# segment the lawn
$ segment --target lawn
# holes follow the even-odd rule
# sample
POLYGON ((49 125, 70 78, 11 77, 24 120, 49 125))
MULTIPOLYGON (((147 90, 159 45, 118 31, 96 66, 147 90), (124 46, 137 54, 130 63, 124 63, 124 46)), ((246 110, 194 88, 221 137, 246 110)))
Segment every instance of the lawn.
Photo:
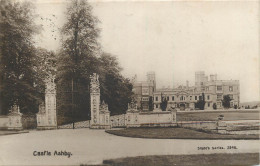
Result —
POLYGON ((227 111, 222 110, 220 111, 216 111, 212 112, 208 111, 202 112, 177 112, 177 121, 216 121, 218 116, 220 115, 224 115, 224 120, 260 120, 260 111, 258 110, 251 110, 245 111, 247 110, 239 111, 241 110, 227 111))
POLYGON ((230 135, 226 134, 208 133, 202 131, 198 131, 190 129, 175 127, 167 128, 128 128, 120 130, 108 130, 105 132, 119 136, 131 137, 140 138, 146 138, 165 139, 259 139, 259 135, 255 134, 249 135, 230 135))
POLYGON ((169 155, 149 156, 145 156, 131 157, 115 159, 108 160, 104 160, 103 163, 104 165, 119 166, 160 166, 187 165, 215 165, 213 166, 220 165, 241 165, 245 166, 248 165, 255 165, 259 164, 259 153, 241 153, 237 154, 209 154, 187 155, 169 155))

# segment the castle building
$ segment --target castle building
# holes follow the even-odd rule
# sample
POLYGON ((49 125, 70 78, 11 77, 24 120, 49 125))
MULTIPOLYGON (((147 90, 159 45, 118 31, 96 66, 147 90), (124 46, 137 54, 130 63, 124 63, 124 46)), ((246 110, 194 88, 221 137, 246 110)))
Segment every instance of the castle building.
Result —
POLYGON ((206 77, 204 71, 195 72, 195 86, 189 86, 188 80, 185 86, 180 86, 176 88, 170 89, 171 88, 157 89, 154 93, 154 109, 160 109, 160 105, 162 98, 166 98, 167 102, 167 107, 179 108, 180 110, 195 109, 195 104, 200 98, 201 100, 204 93, 205 105, 205 109, 213 109, 213 105, 216 104, 217 109, 223 108, 222 103, 223 96, 229 95, 231 99, 230 106, 235 108, 235 106, 239 107, 240 101, 240 89, 238 80, 218 80, 216 75, 210 75, 209 81, 207 75, 206 77))
POLYGON ((139 110, 146 111, 160 109, 160 105, 164 97, 167 101, 167 108, 173 107, 182 110, 191 110, 195 109, 195 103, 197 103, 199 99, 202 99, 204 94, 205 104, 205 109, 213 109, 213 104, 219 109, 223 108, 222 104, 223 96, 228 95, 232 99, 230 103, 231 108, 239 107, 240 103, 240 85, 238 80, 218 80, 216 74, 209 76, 211 77, 206 76, 204 71, 195 72, 195 86, 190 86, 188 80, 185 86, 180 86, 176 88, 168 88, 156 89, 156 81, 154 72, 147 72, 147 80, 143 82, 137 82, 135 77, 132 82, 133 84, 133 91, 135 95, 135 99, 137 102, 137 106, 139 110), (150 108, 153 102, 153 108, 150 108))
POLYGON ((152 71, 147 73, 147 80, 145 81, 137 81, 137 77, 136 75, 132 81, 133 87, 134 97, 137 103, 137 108, 141 110, 146 111, 152 110, 151 105, 153 101, 153 95, 156 89, 156 81, 155 72, 152 71), (151 104, 149 104, 149 100, 150 102, 151 104))

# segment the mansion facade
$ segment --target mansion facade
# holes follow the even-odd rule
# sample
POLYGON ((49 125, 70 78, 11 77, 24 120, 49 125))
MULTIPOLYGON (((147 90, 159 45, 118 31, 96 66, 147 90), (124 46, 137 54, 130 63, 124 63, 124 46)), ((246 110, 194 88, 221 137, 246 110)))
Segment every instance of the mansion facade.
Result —
MULTIPOLYGON (((150 110, 151 105, 149 99, 152 99, 153 107, 154 110, 159 109, 163 98, 167 100, 167 107, 169 108, 171 107, 182 110, 195 110, 195 104, 200 98, 201 100, 204 93, 205 105, 205 109, 213 109, 213 105, 215 104, 218 110, 219 109, 223 108, 222 104, 223 96, 228 95, 231 97, 230 108, 239 107, 240 101, 240 86, 238 80, 218 80, 216 75, 210 75, 210 79, 205 75, 204 71, 199 71, 195 73, 195 86, 189 86, 188 80, 185 86, 180 86, 176 88, 168 88, 156 89, 156 83, 155 78, 155 74, 154 74, 153 84, 148 84, 150 89, 149 93, 143 95, 143 91, 142 88, 147 89, 147 87, 145 83, 140 84, 134 83, 134 94, 138 99, 137 104, 144 111, 150 110), (146 103, 144 108, 143 106, 144 100, 146 103)), ((149 78, 147 81, 149 82, 149 78)))
POLYGON ((155 72, 152 71, 147 73, 147 80, 145 81, 137 82, 137 78, 136 74, 132 81, 133 87, 134 96, 135 100, 137 103, 137 108, 144 111, 148 111, 152 109, 150 108, 149 107, 149 101, 151 104, 153 100, 153 96, 156 90, 156 83, 155 72))

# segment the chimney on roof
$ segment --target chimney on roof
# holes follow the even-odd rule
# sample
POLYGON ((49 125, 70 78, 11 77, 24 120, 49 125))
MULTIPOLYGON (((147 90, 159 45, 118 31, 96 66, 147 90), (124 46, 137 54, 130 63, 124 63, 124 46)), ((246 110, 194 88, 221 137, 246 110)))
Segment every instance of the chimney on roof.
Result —
POLYGON ((217 74, 213 75, 212 73, 210 76, 210 81, 216 81, 217 79, 217 74))
POLYGON ((189 81, 187 79, 186 84, 187 89, 189 86, 189 81))
POLYGON ((131 81, 130 79, 131 83, 136 83, 137 79, 137 75, 135 73, 134 77, 132 77, 131 81))

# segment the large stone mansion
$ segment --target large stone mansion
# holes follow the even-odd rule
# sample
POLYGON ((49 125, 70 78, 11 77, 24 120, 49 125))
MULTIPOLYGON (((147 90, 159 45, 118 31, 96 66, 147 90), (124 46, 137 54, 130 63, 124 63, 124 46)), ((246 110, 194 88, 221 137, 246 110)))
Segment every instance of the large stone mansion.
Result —
POLYGON ((195 103, 201 98, 203 93, 205 98, 205 109, 213 109, 213 104, 215 103, 218 109, 222 109, 222 100, 224 95, 229 95, 231 99, 232 99, 230 103, 232 108, 236 106, 239 107, 240 101, 240 89, 238 80, 218 80, 216 75, 212 75, 208 78, 203 71, 195 72, 195 86, 189 86, 189 82, 187 81, 185 86, 180 86, 176 88, 168 88, 156 89, 156 80, 155 73, 151 72, 147 73, 147 81, 141 82, 136 82, 136 76, 133 80, 133 91, 135 95, 135 98, 137 102, 138 108, 144 111, 152 110, 152 108, 148 108, 153 106, 153 110, 160 109, 160 105, 162 98, 166 98, 168 102, 166 107, 173 107, 177 109, 184 110, 190 110, 195 109, 195 103))

